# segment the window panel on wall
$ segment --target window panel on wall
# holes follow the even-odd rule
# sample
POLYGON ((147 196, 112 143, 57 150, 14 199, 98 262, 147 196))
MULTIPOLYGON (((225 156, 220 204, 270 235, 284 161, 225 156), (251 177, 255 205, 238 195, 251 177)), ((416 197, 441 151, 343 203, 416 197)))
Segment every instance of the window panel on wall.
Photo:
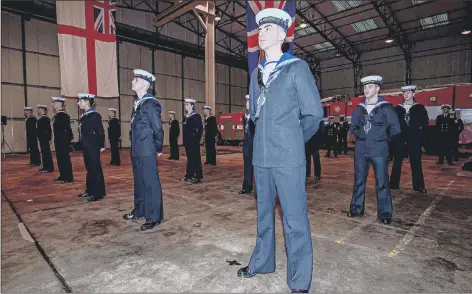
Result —
MULTIPOLYGON (((39 85, 44 86, 57 87, 61 87, 60 81, 60 77, 59 73, 60 71, 59 58, 57 57, 42 55, 38 55, 39 69, 39 85)), ((29 80, 27 80, 28 84, 31 84, 29 80)))
POLYGON ((164 60, 161 61, 165 64, 166 74, 174 76, 178 74, 176 73, 175 60, 175 54, 167 52, 165 52, 164 55, 164 60))
POLYGON ((198 93, 199 91, 198 97, 198 101, 205 103, 206 99, 206 93, 205 82, 197 82, 198 84, 198 93))
POLYGON ((131 146, 130 141, 129 135, 130 127, 130 122, 122 121, 120 125, 121 127, 121 138, 122 142, 121 143, 123 148, 128 148, 131 146))
POLYGON ((129 43, 126 43, 128 48, 128 56, 127 54, 128 60, 128 68, 133 69, 139 69, 141 65, 140 56, 140 48, 141 46, 129 43))
POLYGON ((160 73, 165 74, 166 72, 165 56, 165 52, 164 51, 156 50, 155 53, 155 67, 156 73, 160 73))
POLYGON ((131 82, 129 79, 128 72, 130 72, 126 69, 120 68, 119 71, 120 71, 119 76, 119 86, 120 88, 119 93, 122 94, 128 94, 129 90, 129 89, 131 86, 131 82))
POLYGON ((26 53, 26 59, 27 69, 26 74, 27 84, 30 85, 40 85, 39 61, 39 55, 34 53, 26 53))
POLYGON ((229 74, 228 75, 229 67, 225 65, 220 64, 216 64, 216 80, 218 83, 229 84, 229 78, 228 80, 229 74))
POLYGON ((21 23, 21 16, 4 12, 2 10, 1 14, 2 24, 2 45, 12 48, 21 49, 22 47, 21 23))
POLYGON ((163 97, 170 98, 178 98, 177 96, 177 92, 175 86, 174 77, 169 76, 165 76, 166 84, 166 95, 163 97))
POLYGON ((104 120, 107 120, 108 118, 109 99, 103 98, 97 98, 95 99, 96 107, 95 106, 96 110, 101 116, 103 121, 104 120))
POLYGON ((38 88, 38 92, 34 91, 30 91, 36 96, 29 96, 30 92, 28 90, 28 104, 35 109, 37 109, 36 108, 38 104, 47 105, 48 107, 48 115, 51 119, 54 116, 51 97, 55 97, 60 96, 60 89, 59 89, 38 88))
POLYGON ((205 61, 201 60, 198 60, 198 67, 199 71, 198 74, 198 78, 200 81, 204 81, 206 80, 205 75, 205 61))
POLYGON ((165 98, 166 96, 166 77, 165 75, 157 74, 155 75, 156 79, 155 83, 156 95, 158 97, 165 98))
POLYGON ((23 120, 19 121, 8 121, 8 124, 10 124, 10 128, 12 128, 7 131, 5 128, 5 140, 15 152, 26 152, 26 133, 25 122, 26 121, 23 120))
POLYGON ((119 67, 128 68, 128 47, 127 42, 123 42, 116 45, 119 47, 119 67))
POLYGON ((228 104, 229 102, 229 87, 225 85, 220 84, 216 84, 216 103, 223 103, 228 104))
POLYGON ((152 73, 152 66, 153 68, 152 61, 152 50, 147 47, 141 46, 140 47, 140 64, 141 64, 139 68, 147 71, 151 73, 152 73))
MULTIPOLYGON (((30 21, 25 21, 25 47, 27 51, 38 52, 38 32, 39 20, 32 18, 31 17, 30 21)), ((21 32, 20 35, 21 37, 21 32)))
POLYGON ((55 55, 59 55, 58 49, 57 24, 42 21, 38 21, 38 33, 40 37, 38 39, 38 52, 55 55))
POLYGON ((132 96, 122 95, 120 96, 121 110, 121 120, 124 121, 129 121, 131 120, 131 116, 134 105, 134 97, 132 96))
POLYGON ((23 84, 23 65, 22 52, 16 50, 12 50, 3 48, 1 49, 2 57, 2 81, 7 82, 23 84))
POLYGON ((185 77, 188 78, 198 80, 199 76, 199 64, 197 59, 191 58, 184 59, 188 61, 188 65, 187 63, 186 66, 184 74, 186 74, 185 77))
POLYGON ((24 97, 24 87, 15 85, 2 85, 1 91, 2 97, 1 101, 2 111, 2 115, 6 115, 8 117, 21 118, 23 117, 24 97))

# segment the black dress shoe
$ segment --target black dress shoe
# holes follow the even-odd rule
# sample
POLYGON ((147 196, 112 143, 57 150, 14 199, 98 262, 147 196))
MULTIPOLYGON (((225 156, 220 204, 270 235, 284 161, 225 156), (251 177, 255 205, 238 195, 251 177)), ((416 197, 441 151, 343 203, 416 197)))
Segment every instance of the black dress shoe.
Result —
POLYGON ((179 180, 181 181, 191 181, 191 179, 187 177, 184 176, 184 177, 179 180))
POLYGON ((71 183, 74 181, 72 180, 63 180, 59 183, 65 184, 66 183, 71 183))
POLYGON ((141 216, 137 216, 131 213, 123 215, 123 219, 128 220, 140 220, 145 218, 143 216, 139 217, 141 216))
POLYGON ((316 176, 315 179, 316 180, 320 180, 322 178, 320 176, 316 176))
POLYGON ((242 268, 240 268, 237 273, 237 276, 243 278, 251 278, 255 276, 256 274, 251 272, 248 266, 242 268))
POLYGON ((89 197, 89 194, 86 192, 83 193, 78 195, 79 198, 82 198, 89 197))
POLYGON ((57 177, 52 180, 55 182, 59 182, 64 181, 59 177, 57 177))
POLYGON ((93 202, 101 200, 105 197, 101 196, 103 197, 93 196, 89 196, 87 200, 90 202, 93 202))
POLYGON ((390 186, 390 190, 396 190, 400 189, 399 186, 390 186))
POLYGON ((380 217, 379 222, 383 224, 387 224, 387 225, 391 223, 391 219, 387 218, 381 218, 380 217))
POLYGON ((249 194, 253 191, 245 190, 244 189, 238 192, 240 194, 249 194))
POLYGON ((47 173, 54 172, 54 170, 49 170, 45 169, 40 172, 42 173, 47 173))
POLYGON ((158 221, 155 221, 157 222, 147 222, 141 226, 141 231, 151 230, 152 229, 157 226, 162 222, 158 221))
POLYGON ((38 170, 41 172, 46 171, 44 170, 46 169, 42 168, 38 170))
POLYGON ((427 190, 425 188, 419 188, 421 189, 416 189, 414 190, 422 194, 427 194, 427 190))
POLYGON ((194 178, 190 181, 194 184, 197 184, 202 183, 202 180, 200 179, 194 178))
POLYGON ((293 289, 292 288, 291 293, 309 293, 309 290, 305 289, 293 289))
POLYGON ((349 217, 363 217, 364 215, 363 211, 362 213, 356 213, 349 211, 347 215, 349 217))

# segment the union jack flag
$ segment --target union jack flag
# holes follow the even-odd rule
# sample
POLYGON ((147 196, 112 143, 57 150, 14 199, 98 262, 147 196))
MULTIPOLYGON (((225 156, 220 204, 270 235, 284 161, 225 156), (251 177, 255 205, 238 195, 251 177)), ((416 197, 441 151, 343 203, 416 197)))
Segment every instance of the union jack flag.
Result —
POLYGON ((256 14, 260 11, 267 8, 278 8, 287 12, 292 18, 292 25, 288 30, 285 42, 291 43, 288 52, 293 54, 293 45, 295 21, 296 5, 296 1, 294 0, 279 1, 271 0, 262 1, 245 0, 246 8, 247 39, 248 47, 248 61, 249 73, 253 72, 257 65, 263 57, 263 54, 259 54, 258 37, 258 26, 255 19, 256 14))
POLYGON ((94 6, 94 27, 97 32, 104 34, 116 34, 115 18, 116 12, 116 0, 110 1, 95 1, 94 6))

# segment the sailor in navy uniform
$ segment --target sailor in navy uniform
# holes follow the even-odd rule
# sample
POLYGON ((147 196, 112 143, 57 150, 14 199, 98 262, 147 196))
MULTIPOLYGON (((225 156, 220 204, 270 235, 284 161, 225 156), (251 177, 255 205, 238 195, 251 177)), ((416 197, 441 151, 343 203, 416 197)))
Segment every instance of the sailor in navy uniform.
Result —
POLYGON ((315 179, 320 181, 321 177, 321 166, 319 150, 325 141, 326 137, 325 130, 325 124, 322 120, 319 125, 319 129, 305 144, 306 166, 306 176, 307 178, 311 176, 311 159, 313 156, 313 162, 315 174, 315 179))
POLYGON ((180 129, 179 122, 176 118, 176 114, 175 111, 169 111, 169 134, 170 152, 170 156, 167 158, 170 160, 179 160, 179 153, 178 138, 180 135, 180 129))
POLYGON ((157 156, 161 156, 162 152, 164 133, 161 118, 162 107, 158 100, 150 94, 147 94, 151 84, 155 81, 155 76, 148 72, 140 69, 135 69, 132 84, 132 89, 137 95, 137 99, 134 103, 134 112, 131 122, 131 132, 132 160, 134 179, 134 208, 132 212, 123 216, 124 219, 129 220, 140 219, 145 217, 146 221, 141 227, 141 231, 145 231, 153 229, 161 223, 163 219, 163 212, 162 189, 157 166, 158 166, 157 156))
POLYGON ((338 148, 337 144, 338 136, 338 126, 339 125, 334 122, 334 116, 330 116, 329 119, 329 123, 326 127, 326 138, 327 152, 325 156, 329 158, 332 150, 334 151, 334 157, 338 159, 338 148))
POLYGON ((185 176, 180 181, 189 181, 195 184, 201 183, 203 176, 200 149, 200 143, 203 132, 203 126, 201 117, 196 111, 195 105, 196 101, 187 97, 184 101, 184 106, 187 113, 185 121, 183 124, 183 142, 187 158, 186 172, 185 176))
POLYGON ((460 112, 452 111, 450 116, 454 119, 454 123, 455 129, 456 130, 452 150, 454 161, 458 161, 460 156, 459 147, 460 135, 464 129, 464 125, 463 121, 460 116, 460 112))
POLYGON ((254 138, 253 160, 257 198, 257 235, 255 248, 247 266, 238 270, 238 277, 250 278, 263 273, 275 272, 275 206, 277 192, 279 197, 283 215, 284 231, 287 256, 287 283, 292 292, 300 292, 307 293, 311 285, 313 266, 313 253, 311 231, 308 214, 305 185, 306 181, 306 162, 304 145, 316 132, 323 117, 323 110, 317 88, 308 64, 304 61, 288 53, 283 53, 282 46, 292 21, 288 13, 280 9, 270 8, 259 11, 255 18, 258 24, 259 46, 265 53, 265 57, 251 74, 249 93, 251 118, 256 126, 254 138))
POLYGON ((119 144, 121 136, 121 127, 120 120, 116 116, 117 110, 114 108, 108 108, 108 115, 109 118, 108 123, 108 137, 110 144, 111 154, 111 158, 110 165, 115 166, 119 166, 121 163, 119 147, 119 144))
POLYGON ((243 149, 244 171, 244 178, 243 182, 242 189, 238 194, 248 194, 252 192, 253 188, 254 167, 252 162, 253 158, 253 143, 255 128, 254 122, 250 119, 249 104, 249 95, 246 95, 247 102, 246 103, 246 112, 243 117, 244 136, 243 139, 243 149))
POLYGON ((423 105, 416 102, 414 98, 416 89, 415 85, 401 87, 404 99, 403 104, 398 104, 395 108, 400 124, 401 132, 394 141, 394 161, 390 179, 390 189, 400 189, 400 184, 401 170, 404 157, 408 155, 409 157, 412 173, 412 181, 413 189, 423 194, 427 193, 425 186, 421 158, 422 154, 421 147, 425 131, 427 129, 429 121, 427 110, 423 105))
POLYGON ((444 158, 445 156, 449 166, 450 165, 453 165, 452 158, 452 154, 453 140, 455 139, 456 131, 453 118, 451 118, 449 113, 452 107, 448 104, 444 104, 440 107, 443 113, 437 116, 436 121, 437 138, 438 154, 438 160, 436 164, 444 164, 444 158))
POLYGON ((345 120, 345 116, 341 114, 340 118, 338 134, 339 141, 338 146, 338 154, 344 153, 344 155, 346 155, 348 151, 347 142, 347 138, 349 130, 349 125, 348 121, 345 120))
POLYGON ((70 115, 64 110, 65 99, 60 97, 52 97, 53 105, 56 114, 53 118, 53 127, 55 151, 59 172, 59 176, 53 180, 56 182, 63 183, 68 183, 73 182, 73 176, 72 165, 70 157, 71 143, 73 139, 73 135, 70 123, 70 115))
POLYGON ((50 147, 50 144, 52 137, 51 121, 47 114, 48 109, 47 105, 38 105, 37 109, 39 117, 37 121, 37 133, 38 139, 40 144, 43 167, 39 171, 42 173, 53 172, 54 170, 52 155, 50 147))
POLYGON ((388 145, 389 141, 395 138, 401 132, 398 118, 391 104, 378 95, 382 81, 381 76, 368 76, 361 79, 364 89, 365 99, 355 109, 352 115, 351 124, 351 132, 356 136, 356 142, 354 162, 355 179, 352 198, 348 215, 350 217, 363 216, 365 207, 365 188, 370 167, 371 164, 373 166, 376 182, 377 206, 378 209, 377 216, 380 222, 386 224, 390 224, 392 217, 392 202, 388 179, 388 145))
POLYGON ((204 106, 203 111, 204 116, 205 120, 205 140, 206 156, 206 160, 205 165, 216 165, 216 147, 217 125, 216 117, 211 114, 211 106, 204 106))
POLYGON ((24 112, 26 128, 26 136, 27 150, 30 155, 30 161, 29 166, 32 167, 41 165, 41 160, 38 146, 37 127, 37 118, 33 114, 32 107, 24 107, 24 112))
POLYGON ((88 197, 88 201, 97 201, 103 199, 106 193, 103 172, 100 157, 100 152, 104 150, 105 133, 104 130, 101 116, 95 109, 95 102, 94 104, 95 95, 87 93, 78 93, 78 104, 80 109, 84 111, 83 115, 79 118, 80 134, 80 144, 83 154, 84 162, 87 173, 86 178, 86 188, 84 193, 78 195, 78 197, 88 197))

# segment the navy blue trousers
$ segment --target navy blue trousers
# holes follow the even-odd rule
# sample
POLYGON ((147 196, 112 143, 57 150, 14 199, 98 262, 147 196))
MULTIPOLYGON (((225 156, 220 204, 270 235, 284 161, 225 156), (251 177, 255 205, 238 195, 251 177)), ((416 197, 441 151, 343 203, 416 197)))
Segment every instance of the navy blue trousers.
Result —
POLYGON ((394 162, 390 178, 390 188, 399 188, 400 184, 401 172, 403 160, 405 156, 409 156, 410 164, 412 172, 412 185, 414 190, 422 189, 425 188, 423 172, 422 167, 422 163, 421 159, 422 157, 421 146, 420 142, 413 142, 409 143, 399 142, 395 146, 394 162))
POLYGON ((365 189, 370 166, 373 166, 376 183, 377 205, 378 214, 377 215, 378 218, 388 219, 392 219, 392 200, 389 186, 388 165, 388 156, 371 157, 364 154, 355 154, 354 166, 355 170, 355 178, 352 199, 350 205, 350 212, 354 214, 364 214, 365 204, 365 189))
POLYGON ((132 214, 140 217, 144 216, 147 222, 163 221, 163 212, 162 189, 157 168, 157 161, 156 156, 143 156, 141 157, 132 157, 132 161, 134 180, 134 201, 135 207, 132 214))
POLYGON ((257 195, 257 236, 256 245, 249 263, 249 270, 254 273, 270 273, 275 271, 275 212, 276 194, 278 193, 283 215, 283 224, 287 257, 287 282, 290 289, 309 289, 311 285, 313 266, 313 252, 310 225, 307 210, 307 203, 305 187, 306 179, 306 166, 290 168, 263 168, 254 166, 257 195))

